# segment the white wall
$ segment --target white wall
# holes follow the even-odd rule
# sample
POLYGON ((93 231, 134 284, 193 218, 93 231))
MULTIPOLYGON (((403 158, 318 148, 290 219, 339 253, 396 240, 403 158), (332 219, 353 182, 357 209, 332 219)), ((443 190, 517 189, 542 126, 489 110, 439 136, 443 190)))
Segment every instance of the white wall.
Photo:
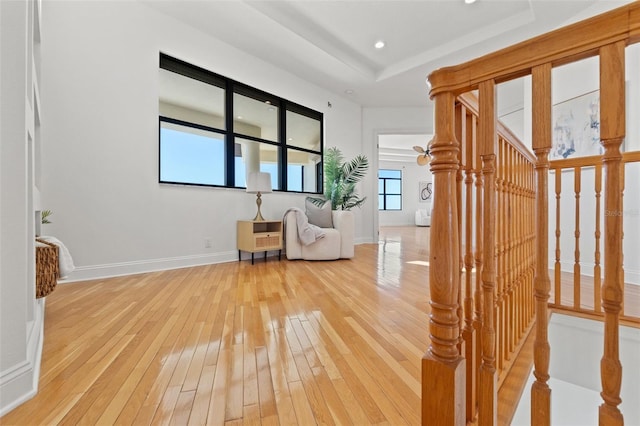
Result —
POLYGON ((415 226, 415 213, 417 209, 422 209, 431 210, 431 202, 419 202, 419 181, 426 181, 433 182, 428 166, 419 166, 415 163, 385 161, 381 161, 377 164, 379 169, 393 169, 402 171, 402 211, 379 211, 379 226, 401 226, 410 225, 415 226))
MULTIPOLYGON (((623 248, 626 255, 624 259, 625 282, 640 284, 640 257, 629 255, 640 251, 640 204, 640 198, 634 195, 638 193, 640 165, 632 163, 626 167, 624 207, 622 215, 624 234, 623 248)), ((553 104, 599 89, 598 58, 594 57, 558 68, 553 70, 553 104), (575 78, 576 74, 582 78, 575 78)), ((580 252, 581 274, 593 276, 595 244, 595 202, 594 169, 583 169, 581 178, 580 215, 580 252)), ((575 211, 576 201, 574 189, 574 172, 569 170, 562 172, 561 212, 561 236, 560 241, 562 270, 572 272, 575 260, 575 211)), ((624 151, 640 150, 640 136, 637 117, 640 113, 640 98, 637 94, 640 80, 640 48, 637 44, 627 48, 626 67, 628 98, 627 134, 624 151)), ((549 207, 550 213, 549 218, 550 264, 552 268, 555 260, 555 176, 552 172, 550 176, 549 207)), ((602 191, 601 204, 601 216, 600 265, 604 268, 604 191, 602 191)))
MULTIPOLYGON (((552 314, 549 326, 549 341, 551 349, 551 357, 549 369, 549 375, 555 379, 567 382, 598 392, 602 390, 600 371, 600 364, 604 351, 603 326, 602 322, 590 320, 566 315, 552 314)), ((623 370, 621 393, 622 402, 620 407, 627 425, 640 425, 640 407, 638 403, 640 396, 640 330, 630 327, 620 326, 618 331, 619 335, 619 355, 623 370)), ((595 407, 581 407, 584 408, 595 409, 595 407)))
MULTIPOLYGON (((78 279, 237 259, 235 221, 255 216, 255 197, 237 189, 158 185, 158 56, 161 51, 191 63, 325 113, 325 147, 338 146, 348 159, 361 151, 361 110, 360 106, 308 83, 297 77, 232 48, 138 2, 77 2, 45 1, 44 25, 49 36, 43 47, 43 101, 50 110, 47 119, 49 137, 56 142, 44 148, 43 181, 43 207, 53 210, 52 222, 42 232, 57 236, 69 247, 78 269, 70 279, 78 279), (212 239, 212 248, 205 248, 205 238, 212 239)), ((288 206, 304 207, 304 195, 273 193, 263 196, 262 214, 268 219, 280 219, 288 206)), ((361 211, 356 210, 356 239, 366 239, 360 216, 370 215, 373 207, 369 202, 361 211)))
MULTIPOLYGON (((553 313, 549 322, 548 337, 550 346, 549 383, 551 390, 551 425, 598 425, 598 408, 603 402, 600 392, 602 388, 600 374, 600 363, 603 353, 603 323, 599 321, 553 313)), ((640 329, 622 326, 619 329, 619 350, 623 372, 621 390, 622 402, 619 407, 624 417, 625 425, 640 425, 640 407, 637 403, 640 399, 640 329)), ((531 425, 531 389, 535 379, 533 372, 531 373, 511 423, 514 426, 531 425)))
MULTIPOLYGON (((593 57, 553 69, 552 80, 552 101, 554 105, 599 89, 599 61, 597 57, 593 57)), ((580 211, 580 242, 578 248, 580 252, 581 274, 593 275, 595 244, 595 204, 594 169, 583 169, 581 178, 580 211)), ((640 45, 636 44, 626 48, 627 108, 627 136, 623 147, 625 151, 640 151, 640 122, 637 118, 640 114, 640 45)), ((562 270, 572 273, 575 261, 575 209, 574 174, 573 170, 567 170, 562 173, 560 244, 562 270)), ((624 207, 622 214, 624 233, 624 252, 628 254, 640 252, 640 198, 635 196, 639 189, 640 164, 629 164, 626 169, 624 207)), ((513 103, 514 89, 522 91, 521 101, 524 107, 500 118, 513 129, 526 145, 531 146, 531 78, 527 77, 504 85, 499 92, 498 102, 505 105, 505 109, 513 103)), ((555 216, 556 212, 555 175, 551 172, 549 192, 549 261, 552 268, 555 261, 555 216)), ((640 257, 627 255, 624 259, 625 275, 625 282, 640 284, 640 257)), ((603 267, 604 251, 604 190, 601 199, 601 232, 600 249, 601 257, 600 266, 603 267)))
POLYGON ((34 13, 34 2, 0 2, 0 140, 0 275, 0 416, 34 395, 37 389, 43 332, 43 301, 35 298, 35 218, 32 199, 35 173, 34 148, 36 137, 36 119, 34 93, 38 94, 36 79, 32 72, 34 49, 27 47, 34 43, 33 31, 34 13))

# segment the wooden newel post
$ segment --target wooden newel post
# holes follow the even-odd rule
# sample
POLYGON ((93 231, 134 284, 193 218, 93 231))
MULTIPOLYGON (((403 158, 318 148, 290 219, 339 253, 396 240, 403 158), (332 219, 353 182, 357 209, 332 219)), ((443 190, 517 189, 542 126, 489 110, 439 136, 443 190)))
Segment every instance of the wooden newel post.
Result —
POLYGON ((623 179, 622 158, 620 147, 625 135, 625 42, 620 42, 600 48, 601 128, 601 142, 605 149, 603 162, 606 178, 605 182, 604 259, 604 281, 602 291, 602 307, 605 313, 604 352, 601 362, 602 397, 604 402, 599 408, 599 425, 624 425, 623 417, 618 407, 621 402, 620 394, 622 377, 622 368, 619 357, 619 318, 623 297, 623 257, 622 234, 623 206, 622 201, 623 179))
POLYGON ((534 349, 534 374, 537 380, 532 384, 531 397, 531 424, 545 426, 550 425, 551 401, 551 390, 548 385, 549 371, 550 349, 548 339, 548 303, 550 288, 550 283, 548 267, 548 182, 549 164, 548 155, 550 151, 552 131, 551 124, 551 64, 544 64, 533 69, 532 74, 533 96, 532 108, 533 112, 532 144, 536 157, 536 164, 535 168, 537 179, 535 216, 536 220, 536 267, 534 283, 535 312, 536 322, 534 349))
POLYGON ((435 134, 431 148, 431 170, 434 182, 433 206, 430 241, 430 261, 429 276, 431 313, 429 322, 430 346, 422 361, 422 424, 427 425, 457 425, 461 426, 465 424, 465 361, 460 355, 458 350, 460 318, 458 318, 459 265, 460 257, 457 198, 456 194, 459 145, 454 136, 454 105, 455 99, 452 93, 444 92, 435 95, 435 134))

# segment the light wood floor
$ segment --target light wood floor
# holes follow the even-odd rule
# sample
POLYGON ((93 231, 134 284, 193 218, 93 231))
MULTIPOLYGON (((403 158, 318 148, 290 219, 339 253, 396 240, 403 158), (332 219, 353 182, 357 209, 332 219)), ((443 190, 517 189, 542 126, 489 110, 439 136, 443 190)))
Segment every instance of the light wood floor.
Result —
MULTIPOLYGON (((392 227, 381 230, 380 244, 357 245, 355 259, 326 262, 288 261, 270 257, 267 262, 237 262, 62 285, 46 300, 44 349, 38 395, 2 418, 0 424, 84 424, 229 424, 301 424, 391 424, 420 424, 420 363, 428 344, 428 228, 392 227)), ((506 380, 504 388, 512 396, 501 397, 501 423, 508 423, 521 390, 518 383, 529 373, 531 353, 519 359, 522 379, 506 380)))

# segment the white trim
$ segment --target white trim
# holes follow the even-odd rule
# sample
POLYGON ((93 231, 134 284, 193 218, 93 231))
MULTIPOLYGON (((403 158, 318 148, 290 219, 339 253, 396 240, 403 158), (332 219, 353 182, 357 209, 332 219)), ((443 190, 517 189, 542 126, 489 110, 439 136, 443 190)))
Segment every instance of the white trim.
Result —
POLYGON ((70 276, 64 279, 59 281, 59 284, 78 281, 91 280, 158 271, 221 263, 233 261, 238 261, 238 251, 225 252, 212 254, 183 256, 178 257, 143 260, 99 265, 81 266, 76 268, 70 276))
POLYGON ((0 417, 27 401, 37 394, 38 390, 43 343, 44 327, 44 311, 45 303, 44 299, 38 299, 35 303, 35 317, 34 321, 27 324, 27 359, 9 368, 4 371, 0 372, 0 394, 3 398, 0 408, 0 417), (11 401, 4 401, 5 397, 11 398, 11 401))
POLYGON ((374 242, 370 237, 361 237, 359 238, 355 238, 354 243, 356 245, 365 244, 369 244, 376 243, 377 245, 377 241, 374 242))

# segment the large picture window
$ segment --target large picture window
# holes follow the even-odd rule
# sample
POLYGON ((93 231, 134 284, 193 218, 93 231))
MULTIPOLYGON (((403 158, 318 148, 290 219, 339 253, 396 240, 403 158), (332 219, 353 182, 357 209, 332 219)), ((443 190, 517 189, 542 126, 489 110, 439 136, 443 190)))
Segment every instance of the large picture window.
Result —
POLYGON ((379 199, 379 210, 402 210, 402 174, 401 170, 380 169, 378 173, 379 199))
POLYGON ((245 188, 248 174, 255 171, 270 172, 273 190, 310 193, 322 193, 323 115, 318 112, 160 53, 159 86, 159 182, 164 183, 245 188))

